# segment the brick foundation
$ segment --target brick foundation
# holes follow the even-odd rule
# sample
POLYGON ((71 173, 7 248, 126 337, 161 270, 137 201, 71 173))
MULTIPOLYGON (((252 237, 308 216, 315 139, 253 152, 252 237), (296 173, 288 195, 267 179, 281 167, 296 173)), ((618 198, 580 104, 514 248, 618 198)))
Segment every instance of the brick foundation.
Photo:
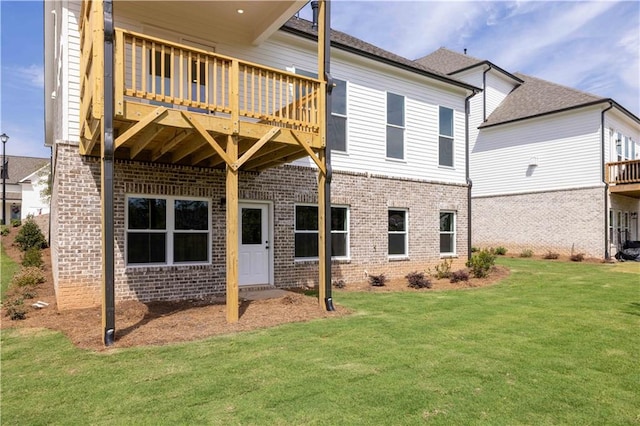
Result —
POLYGON ((531 250, 538 255, 551 251, 561 254, 582 253, 589 257, 604 258, 604 188, 590 188, 514 195, 472 198, 472 242, 475 247, 491 247, 504 246, 511 253, 516 254, 526 250, 531 250))
MULTIPOLYGON (((225 294, 225 238, 224 173, 220 170, 171 165, 116 161, 114 173, 115 277, 116 300, 134 299, 144 301, 190 299, 225 294), (125 262, 125 198, 127 194, 137 194, 204 197, 211 200, 212 216, 212 263, 208 265, 184 266, 146 266, 126 267, 125 262)), ((462 267, 467 258, 467 186, 455 185, 353 173, 334 172, 332 187, 332 204, 350 206, 350 259, 333 262, 333 278, 350 282, 364 280, 367 274, 385 274, 388 278, 400 277, 414 270, 422 271, 441 262, 439 251, 439 210, 456 211, 457 251, 454 267, 462 267), (408 208, 409 234, 409 257, 402 260, 390 260, 387 255, 388 236, 387 232, 388 208, 408 208)), ((55 207, 52 217, 52 253, 58 305, 63 309, 93 306, 100 303, 102 262, 101 255, 100 166, 99 159, 79 156, 75 145, 58 144, 53 198, 55 207)), ((283 288, 318 285, 318 261, 295 261, 294 254, 294 211, 296 203, 317 203, 317 173, 310 168, 287 165, 258 173, 240 173, 240 200, 270 201, 273 207, 274 282, 276 287, 283 288)))

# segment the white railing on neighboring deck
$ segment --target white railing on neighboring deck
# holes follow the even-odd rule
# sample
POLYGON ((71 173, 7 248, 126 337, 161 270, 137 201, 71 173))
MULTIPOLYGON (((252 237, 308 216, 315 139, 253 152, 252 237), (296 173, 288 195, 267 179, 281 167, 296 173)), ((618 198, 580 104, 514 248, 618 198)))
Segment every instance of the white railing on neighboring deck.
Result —
POLYGON ((627 161, 620 161, 607 163, 606 168, 606 177, 607 183, 611 185, 626 184, 635 184, 640 183, 640 160, 629 160, 627 161))

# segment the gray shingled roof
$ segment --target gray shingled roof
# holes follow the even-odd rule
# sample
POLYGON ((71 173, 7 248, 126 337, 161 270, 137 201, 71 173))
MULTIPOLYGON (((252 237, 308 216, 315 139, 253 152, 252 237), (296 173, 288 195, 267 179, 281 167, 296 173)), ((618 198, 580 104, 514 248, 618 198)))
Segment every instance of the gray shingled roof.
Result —
MULTIPOLYGON (((47 158, 25 157, 21 156, 13 156, 7 155, 8 165, 8 177, 6 180, 6 184, 16 184, 33 173, 41 169, 44 165, 48 164, 50 160, 47 158)), ((0 167, 2 163, 1 156, 0 158, 0 167)))
POLYGON ((514 74, 525 82, 513 90, 480 127, 481 128, 521 119, 574 108, 585 105, 608 101, 608 99, 597 96, 571 88, 519 73, 514 74))
MULTIPOLYGON (((333 46, 347 50, 357 54, 363 54, 374 58, 421 74, 430 76, 437 79, 451 84, 469 89, 478 89, 473 86, 463 82, 440 71, 395 54, 342 32, 332 29, 330 37, 333 46)), ((306 36, 310 38, 317 38, 317 30, 313 29, 311 22, 301 18, 293 17, 282 28, 283 30, 306 36)))
POLYGON ((480 59, 464 54, 458 53, 443 47, 442 47, 428 55, 414 61, 424 66, 438 71, 445 74, 449 74, 459 70, 467 68, 487 62, 484 60, 480 59))

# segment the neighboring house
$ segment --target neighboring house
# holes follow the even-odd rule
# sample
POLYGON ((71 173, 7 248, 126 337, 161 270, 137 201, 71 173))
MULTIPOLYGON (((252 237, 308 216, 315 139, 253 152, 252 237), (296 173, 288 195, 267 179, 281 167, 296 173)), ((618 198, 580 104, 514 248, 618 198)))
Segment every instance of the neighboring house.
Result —
MULTIPOLYGON (((115 2, 114 114, 113 211, 115 299, 160 300, 192 299, 227 293, 227 304, 232 303, 234 287, 291 287, 320 284, 322 274, 321 182, 331 177, 330 233, 333 280, 359 281, 374 273, 397 277, 441 263, 441 258, 452 258, 461 266, 469 254, 467 162, 465 131, 465 104, 478 88, 339 32, 331 32, 331 71, 335 84, 331 97, 328 140, 333 148, 330 169, 325 165, 322 106, 324 78, 318 79, 318 33, 309 22, 291 16, 307 2, 161 2, 115 2)), ((99 305, 105 264, 110 258, 99 242, 109 226, 101 200, 101 179, 109 172, 104 153, 102 99, 102 60, 101 2, 58 1, 45 3, 46 61, 47 121, 46 140, 53 150, 55 172, 52 199, 53 218, 51 241, 54 278, 59 309, 99 305)))
POLYGON ((613 256, 625 240, 639 240, 638 215, 640 207, 640 119, 612 99, 604 98, 519 73, 513 74, 490 62, 442 48, 417 61, 424 65, 483 89, 483 93, 472 99, 469 130, 472 191, 472 238, 474 246, 487 247, 504 246, 514 253, 529 249, 541 254, 551 251, 563 254, 582 253, 599 259, 613 256))
POLYGON ((7 173, 5 183, 5 204, 6 208, 5 215, 8 224, 13 219, 25 219, 30 215, 37 216, 49 213, 49 206, 48 201, 42 194, 43 189, 47 187, 47 180, 50 164, 50 160, 46 158, 15 156, 7 155, 7 173))

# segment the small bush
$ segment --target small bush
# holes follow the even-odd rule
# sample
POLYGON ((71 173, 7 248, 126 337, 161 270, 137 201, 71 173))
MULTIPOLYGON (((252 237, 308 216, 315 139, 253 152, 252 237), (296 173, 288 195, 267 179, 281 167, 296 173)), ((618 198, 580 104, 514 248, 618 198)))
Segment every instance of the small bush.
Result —
POLYGON ((502 246, 498 246, 494 251, 495 254, 498 255, 502 256, 506 255, 507 251, 508 250, 504 247, 502 246))
POLYGON ((17 287, 35 286, 45 281, 45 277, 43 273, 40 268, 31 266, 32 267, 23 267, 19 272, 15 274, 11 281, 11 285, 17 287))
POLYGON ((484 249, 479 252, 473 255, 469 261, 467 261, 466 266, 470 268, 472 273, 474 277, 478 278, 482 278, 488 276, 489 271, 494 265, 496 256, 488 250, 484 249))
POLYGON ((387 280, 387 279, 384 274, 379 274, 381 275, 370 275, 369 278, 369 282, 371 286, 380 287, 384 286, 387 280))
POLYGON ((523 258, 529 258, 533 256, 533 251, 529 249, 525 249, 520 253, 520 257, 523 258))
POLYGON ((12 320, 24 320, 26 317, 26 308, 24 304, 24 299, 17 297, 12 299, 8 299, 5 303, 6 311, 6 315, 12 320))
POLYGON ((463 281, 468 281, 469 279, 469 274, 466 270, 461 269, 460 270, 453 272, 451 276, 450 282, 453 283, 457 283, 463 281))
POLYGON ((15 242, 22 251, 26 251, 33 247, 41 249, 47 247, 47 242, 38 225, 31 219, 27 219, 16 237, 15 242))
POLYGON ((346 284, 344 280, 337 280, 333 281, 333 286, 336 288, 342 289, 346 287, 346 284))
POLYGON ((479 251, 478 247, 472 246, 471 248, 471 252, 474 253, 479 251))
POLYGON ((435 266, 435 277, 439 279, 445 278, 449 278, 451 276, 451 272, 452 260, 450 259, 444 259, 440 264, 435 266))
POLYGON ((584 254, 582 253, 578 253, 576 254, 572 254, 570 258, 572 260, 570 261, 581 262, 584 260, 584 254))
POLYGON ((542 257, 545 259, 553 260, 559 258, 559 254, 555 252, 549 251, 542 257))
POLYGON ((11 219, 10 221, 10 225, 13 227, 19 227, 21 224, 21 220, 19 219, 11 219))
POLYGON ((25 252, 22 259, 22 266, 29 267, 36 267, 40 268, 43 266, 44 262, 43 262, 41 249, 34 247, 32 247, 25 252))
POLYGON ((7 236, 10 232, 10 228, 5 225, 0 225, 0 235, 3 236, 7 236))
POLYGON ((432 284, 430 280, 424 276, 424 273, 415 271, 406 275, 405 277, 408 281, 408 285, 409 287, 418 289, 423 288, 431 288, 432 284))

